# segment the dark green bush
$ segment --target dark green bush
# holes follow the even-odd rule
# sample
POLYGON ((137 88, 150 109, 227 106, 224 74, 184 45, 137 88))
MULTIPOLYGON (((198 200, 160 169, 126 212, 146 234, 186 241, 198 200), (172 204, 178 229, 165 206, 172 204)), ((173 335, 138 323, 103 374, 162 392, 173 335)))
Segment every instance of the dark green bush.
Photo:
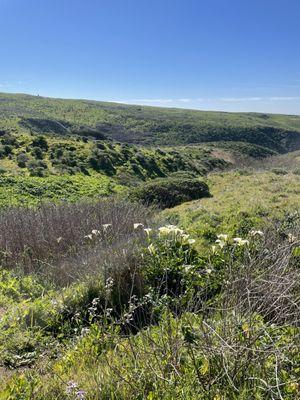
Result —
POLYGON ((13 147, 14 146, 8 145, 7 144, 3 146, 4 151, 6 156, 10 155, 11 153, 12 155, 13 147))
POLYGON ((184 202, 211 196, 210 195, 208 185, 205 183, 196 179, 174 178, 167 178, 163 179, 158 179, 144 184, 132 192, 130 196, 133 200, 140 201, 145 204, 154 204, 162 208, 168 208, 173 207, 184 202))
POLYGON ((5 155, 5 151, 3 147, 4 146, 0 146, 0 159, 1 159, 5 158, 6 154, 5 155))
POLYGON ((27 163, 29 159, 27 155, 24 153, 20 153, 19 155, 18 153, 17 159, 17 163, 20 168, 24 168, 26 167, 26 163, 27 163))
POLYGON ((27 163, 27 167, 30 173, 30 176, 36 176, 41 177, 45 176, 45 172, 47 169, 47 164, 44 162, 40 160, 31 160, 27 163))
POLYGON ((47 151, 48 149, 48 144, 46 138, 42 136, 39 136, 32 141, 32 146, 35 147, 39 147, 44 150, 47 151))
POLYGON ((102 171, 110 175, 114 174, 115 173, 115 169, 109 156, 104 152, 98 149, 95 149, 92 153, 89 162, 92 168, 97 171, 102 171))
POLYGON ((17 140, 16 137, 11 135, 12 134, 6 133, 1 137, 1 143, 4 145, 10 145, 16 147, 17 147, 16 144, 17 140))
POLYGON ((39 160, 42 160, 43 158, 43 150, 39 147, 35 147, 33 148, 31 153, 33 157, 39 160))
POLYGON ((192 179, 196 178, 197 174, 194 172, 190 171, 178 170, 180 171, 172 172, 170 175, 170 177, 176 179, 192 179))

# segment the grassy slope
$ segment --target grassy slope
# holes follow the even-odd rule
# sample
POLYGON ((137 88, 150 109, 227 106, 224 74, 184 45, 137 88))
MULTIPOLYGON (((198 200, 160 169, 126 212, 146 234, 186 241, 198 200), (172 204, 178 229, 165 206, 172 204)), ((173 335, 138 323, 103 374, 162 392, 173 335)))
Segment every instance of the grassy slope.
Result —
POLYGON ((224 232, 242 236, 252 228, 263 228, 265 218, 282 218, 287 214, 300 210, 299 198, 300 192, 300 175, 291 173, 284 175, 279 175, 270 171, 253 171, 234 171, 218 174, 211 174, 208 181, 213 197, 182 204, 173 209, 164 211, 161 215, 171 222, 182 226, 194 235, 202 238, 202 243, 210 243, 216 239, 216 235, 224 232))
POLYGON ((83 126, 97 127, 97 130, 117 140, 143 144, 172 144, 203 142, 226 140, 240 140, 262 145, 277 151, 284 151, 290 146, 299 146, 299 135, 287 134, 286 130, 300 133, 300 116, 275 115, 252 113, 234 113, 208 112, 191 110, 138 106, 82 100, 69 100, 45 98, 26 95, 0 94, 0 114, 1 118, 0 128, 14 128, 19 132, 29 127, 36 132, 46 131, 64 134, 83 126), (32 118, 40 120, 27 121, 23 118, 32 118), (286 136, 291 138, 286 142, 286 136))
POLYGON ((75 200, 84 195, 108 194, 117 185, 136 185, 139 181, 161 177, 166 177, 177 171, 190 171, 197 175, 202 175, 213 170, 223 168, 233 163, 239 165, 249 158, 260 158, 287 151, 291 147, 300 145, 300 117, 292 116, 245 113, 226 113, 136 106, 81 100, 69 100, 45 98, 37 96, 5 94, 0 94, 0 131, 2 131, 0 150, 3 151, 5 143, 3 133, 7 132, 17 139, 10 154, 2 156, 0 160, 1 180, 0 199, 1 205, 9 203, 9 195, 14 196, 14 203, 33 203, 40 199, 56 199, 60 196, 75 200), (44 151, 42 162, 45 166, 41 168, 36 164, 41 162, 32 154, 32 141, 37 134, 43 134, 47 139, 49 149, 44 151), (49 184, 45 190, 28 193, 27 188, 22 196, 22 187, 34 186, 39 182, 28 175, 43 175, 42 186, 50 176, 49 184), (63 175, 75 175, 79 177, 70 179, 67 185, 71 193, 52 191, 54 181, 59 185, 66 185, 63 175), (20 153, 26 154, 29 163, 35 163, 35 168, 30 170, 17 166, 17 158, 20 153), (98 154, 98 166, 92 166, 90 160, 96 150, 98 154), (107 176, 112 181, 109 189, 106 184, 99 190, 107 176), (11 187, 7 191, 8 185, 7 176, 18 176, 10 181, 11 187), (151 147, 166 145, 163 152, 151 147), (127 148, 116 141, 131 143, 127 148), (100 140, 104 133, 111 141, 100 140), (62 154, 58 157, 57 152, 60 147, 62 154))

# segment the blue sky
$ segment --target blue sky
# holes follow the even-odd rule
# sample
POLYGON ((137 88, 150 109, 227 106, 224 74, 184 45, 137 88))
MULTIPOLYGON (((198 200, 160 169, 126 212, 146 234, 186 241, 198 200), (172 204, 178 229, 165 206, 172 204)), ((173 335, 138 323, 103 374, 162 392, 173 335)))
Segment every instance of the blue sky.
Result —
POLYGON ((0 0, 0 92, 19 92, 66 98, 85 98, 172 107, 196 108, 210 110, 280 112, 300 115, 300 0, 294 0, 79 0, 0 0))

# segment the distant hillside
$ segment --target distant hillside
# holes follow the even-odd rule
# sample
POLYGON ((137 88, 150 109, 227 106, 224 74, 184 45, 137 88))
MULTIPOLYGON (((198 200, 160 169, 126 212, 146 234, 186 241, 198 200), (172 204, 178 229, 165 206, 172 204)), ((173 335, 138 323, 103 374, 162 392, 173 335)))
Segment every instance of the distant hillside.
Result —
POLYGON ((244 142, 260 146, 279 153, 300 149, 300 116, 277 115, 253 113, 234 113, 214 112, 129 105, 82 100, 73 100, 55 99, 19 94, 0 94, 0 130, 9 129, 17 133, 48 134, 53 134, 61 136, 71 135, 86 136, 102 139, 106 137, 117 141, 141 145, 169 145, 191 144, 211 142, 244 142))

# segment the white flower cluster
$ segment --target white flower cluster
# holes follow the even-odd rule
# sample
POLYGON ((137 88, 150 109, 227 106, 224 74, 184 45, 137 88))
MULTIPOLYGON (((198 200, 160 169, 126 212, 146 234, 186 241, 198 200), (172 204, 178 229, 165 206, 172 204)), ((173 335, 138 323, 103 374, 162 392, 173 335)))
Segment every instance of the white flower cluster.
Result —
MULTIPOLYGON (((84 238, 90 241, 92 241, 97 237, 101 235, 101 231, 96 229, 93 229, 90 234, 85 235, 84 238)), ((103 227, 103 231, 105 232, 113 225, 111 224, 103 224, 102 227, 103 227)))
MULTIPOLYGON (((229 235, 225 234, 221 234, 217 235, 218 239, 214 242, 222 249, 227 245, 232 244, 234 244, 241 247, 245 246, 249 246, 250 243, 249 240, 241 238, 242 237, 236 237, 232 239, 229 238, 229 235)), ((257 230, 253 230, 251 231, 250 232, 250 236, 253 237, 260 236, 260 237, 264 235, 263 231, 257 230)), ((215 244, 212 248, 213 252, 216 252, 217 248, 215 244)))
POLYGON ((289 243, 295 243, 297 241, 297 237, 292 234, 293 233, 288 233, 288 239, 289 243))
POLYGON ((160 237, 165 236, 171 236, 179 238, 183 243, 184 244, 194 244, 195 242, 195 240, 191 238, 190 239, 190 235, 186 234, 183 230, 174 225, 167 225, 162 227, 161 226, 158 230, 159 234, 160 237))
MULTIPOLYGON (((195 239, 190 238, 190 235, 186 234, 183 230, 174 225, 165 225, 167 226, 158 227, 160 228, 153 232, 158 234, 158 238, 163 239, 179 241, 182 245, 191 245, 195 243, 195 239)), ((154 255, 156 252, 156 248, 152 242, 148 247, 148 250, 150 254, 154 255)), ((153 231, 151 228, 144 228, 145 233, 149 236, 150 236, 153 231)))

